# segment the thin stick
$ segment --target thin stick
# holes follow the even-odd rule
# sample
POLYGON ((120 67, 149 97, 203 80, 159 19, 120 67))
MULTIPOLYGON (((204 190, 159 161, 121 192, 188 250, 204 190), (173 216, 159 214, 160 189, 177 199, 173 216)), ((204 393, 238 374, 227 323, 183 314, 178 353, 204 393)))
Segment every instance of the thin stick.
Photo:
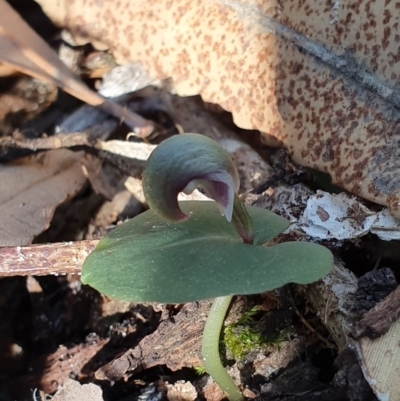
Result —
POLYGON ((334 348, 335 350, 336 346, 327 340, 316 331, 311 325, 302 315, 298 309, 291 294, 289 289, 288 293, 289 297, 289 298, 292 304, 292 306, 296 314, 305 327, 311 332, 322 342, 329 348, 334 348))
POLYGON ((80 274, 83 263, 86 258, 95 247, 100 240, 85 240, 87 241, 68 242, 25 246, 7 247, 0 248, 0 276, 51 275, 76 274, 80 274))

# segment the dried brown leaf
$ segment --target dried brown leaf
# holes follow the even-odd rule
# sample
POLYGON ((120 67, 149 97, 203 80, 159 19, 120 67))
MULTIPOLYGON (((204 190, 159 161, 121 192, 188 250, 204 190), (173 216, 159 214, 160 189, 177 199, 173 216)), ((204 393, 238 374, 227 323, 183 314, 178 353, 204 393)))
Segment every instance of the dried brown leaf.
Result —
POLYGON ((0 195, 0 246, 16 246, 29 244, 34 237, 48 228, 55 209, 58 205, 74 196, 82 187, 86 180, 81 168, 82 152, 76 153, 63 149, 59 149, 30 156, 11 163, 0 165, 0 181, 2 185, 0 195))
POLYGON ((162 0, 158 1, 121 0, 117 2, 95 2, 83 0, 73 2, 37 0, 52 19, 59 25, 67 27, 75 35, 107 44, 120 63, 141 62, 152 78, 172 77, 179 95, 201 94, 205 101, 220 104, 223 108, 232 112, 236 123, 243 128, 260 129, 270 143, 284 143, 297 163, 331 173, 334 182, 353 193, 383 205, 388 205, 393 213, 400 218, 400 179, 398 147, 400 132, 398 128, 400 99, 398 65, 397 2, 363 0, 356 2, 312 2, 264 0, 212 0, 204 2, 162 0))

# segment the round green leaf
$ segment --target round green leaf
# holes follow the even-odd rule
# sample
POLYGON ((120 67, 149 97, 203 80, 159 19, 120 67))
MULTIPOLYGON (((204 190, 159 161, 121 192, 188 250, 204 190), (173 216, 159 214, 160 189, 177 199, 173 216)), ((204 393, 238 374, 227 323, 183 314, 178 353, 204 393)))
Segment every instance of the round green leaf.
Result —
MULTIPOLYGON (((101 240, 96 248, 85 261, 82 272, 82 283, 90 285, 105 295, 115 298, 135 302, 149 302, 182 303, 225 295, 258 293, 276 288, 290 282, 306 284, 317 280, 329 272, 332 266, 332 254, 325 248, 315 244, 295 242, 285 243, 270 247, 253 246, 244 244, 230 223, 222 218, 215 202, 181 202, 182 211, 193 214, 187 221, 180 223, 167 222, 150 210, 121 225, 101 240)), ((255 244, 261 244, 273 238, 285 229, 289 223, 284 219, 264 209, 248 207, 249 213, 253 220, 256 236, 255 244)))

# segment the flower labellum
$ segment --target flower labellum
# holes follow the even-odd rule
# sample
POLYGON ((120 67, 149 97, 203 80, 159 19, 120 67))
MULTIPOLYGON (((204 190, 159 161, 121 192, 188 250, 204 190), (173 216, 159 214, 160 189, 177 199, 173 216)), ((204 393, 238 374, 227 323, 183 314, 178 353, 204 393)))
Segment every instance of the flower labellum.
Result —
POLYGON ((177 197, 180 192, 190 193, 198 187, 202 188, 210 198, 216 201, 222 213, 228 221, 232 220, 235 196, 240 186, 238 173, 228 153, 215 141, 205 136, 198 134, 189 133, 174 136, 164 141, 153 151, 148 160, 143 175, 143 189, 146 200, 150 208, 166 219, 176 221, 186 220, 189 216, 183 213, 179 206, 177 197))

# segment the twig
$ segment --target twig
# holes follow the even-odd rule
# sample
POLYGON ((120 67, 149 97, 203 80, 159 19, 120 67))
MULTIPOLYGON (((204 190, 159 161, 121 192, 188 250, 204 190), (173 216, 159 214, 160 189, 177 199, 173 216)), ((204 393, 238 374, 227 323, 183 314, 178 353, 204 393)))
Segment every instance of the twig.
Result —
POLYGON ((328 298, 326 304, 325 310, 324 313, 324 323, 326 326, 328 319, 328 310, 331 298, 332 292, 332 290, 330 289, 328 298))
POLYGON ((0 248, 0 276, 16 276, 39 275, 80 274, 84 260, 95 247, 99 240, 88 240, 84 241, 69 242, 24 246, 8 247, 0 248))
POLYGON ((298 309, 291 294, 289 289, 288 294, 294 310, 296 314, 299 318, 301 322, 305 325, 307 329, 317 336, 317 338, 321 341, 329 348, 331 348, 335 349, 337 347, 331 343, 323 337, 312 327, 310 323, 307 322, 298 309))
POLYGON ((135 113, 112 101, 104 98, 90 89, 59 59, 57 55, 50 47, 21 17, 6 1, 0 0, 0 60, 12 66, 17 70, 37 78, 54 84, 73 96, 91 105, 96 106, 124 122, 140 137, 145 138, 154 131, 154 124, 135 113))
POLYGON ((93 134, 85 132, 71 132, 45 138, 41 138, 30 140, 18 140, 8 137, 4 138, 0 138, 0 162, 7 161, 26 155, 26 152, 33 152, 45 150, 64 148, 68 148, 72 150, 80 150, 84 148, 86 152, 94 155, 100 159, 109 162, 122 172, 130 176, 138 176, 142 174, 146 159, 155 146, 147 143, 122 142, 119 146, 111 142, 105 142, 97 138, 93 134))

